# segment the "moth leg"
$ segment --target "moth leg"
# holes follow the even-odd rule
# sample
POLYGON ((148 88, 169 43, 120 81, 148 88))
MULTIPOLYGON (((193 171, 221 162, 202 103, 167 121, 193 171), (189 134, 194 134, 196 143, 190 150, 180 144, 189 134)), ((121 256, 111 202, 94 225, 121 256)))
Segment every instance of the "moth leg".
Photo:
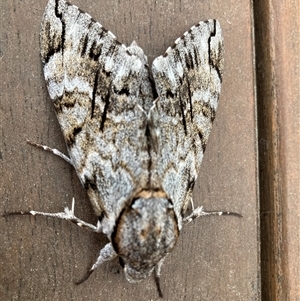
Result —
POLYGON ((192 210, 193 212, 195 208, 194 207, 193 199, 191 197, 190 203, 191 203, 192 210))
POLYGON ((68 163, 73 166, 72 160, 61 152, 59 150, 50 148, 50 147, 43 145, 32 142, 29 140, 27 140, 27 143, 31 145, 36 147, 41 148, 46 151, 50 152, 59 157, 68 163))
POLYGON ((166 257, 165 257, 161 259, 158 263, 155 268, 155 283, 157 287, 158 293, 160 298, 163 298, 163 294, 161 288, 160 283, 161 269, 163 264, 166 257))
POLYGON ((240 217, 242 217, 242 215, 238 213, 234 212, 222 211, 205 211, 204 212, 203 207, 196 207, 198 208, 194 209, 192 213, 188 216, 183 219, 183 224, 186 224, 190 222, 199 217, 203 216, 218 215, 216 216, 226 215, 230 215, 240 217))
POLYGON ((86 281, 96 268, 105 262, 113 259, 118 256, 113 247, 111 243, 107 243, 101 250, 99 256, 96 261, 91 268, 82 279, 75 283, 78 285, 86 281))
POLYGON ((93 225, 89 223, 83 221, 75 216, 74 213, 75 200, 73 197, 71 211, 67 206, 64 210, 64 212, 53 213, 49 213, 34 211, 22 212, 24 211, 6 213, 4 216, 17 215, 33 215, 33 216, 37 215, 57 218, 70 221, 83 228, 86 228, 94 232, 102 232, 102 230, 100 222, 98 221, 96 226, 93 225))

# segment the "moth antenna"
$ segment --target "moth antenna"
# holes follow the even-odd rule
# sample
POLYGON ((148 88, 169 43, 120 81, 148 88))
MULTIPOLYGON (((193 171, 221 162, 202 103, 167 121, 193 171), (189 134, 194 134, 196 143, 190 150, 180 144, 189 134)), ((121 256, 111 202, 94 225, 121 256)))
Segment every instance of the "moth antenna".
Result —
POLYGON ((93 271, 92 269, 88 271, 83 278, 76 282, 74 283, 77 285, 79 285, 86 281, 90 276, 93 272, 94 270, 93 271))
POLYGON ((160 299, 161 298, 163 298, 163 295, 160 284, 160 277, 156 275, 155 276, 155 282, 160 299))
POLYGON ((161 269, 163 264, 166 257, 166 256, 162 258, 156 266, 155 269, 155 282, 160 299, 161 298, 163 298, 163 294, 161 288, 160 283, 161 269))

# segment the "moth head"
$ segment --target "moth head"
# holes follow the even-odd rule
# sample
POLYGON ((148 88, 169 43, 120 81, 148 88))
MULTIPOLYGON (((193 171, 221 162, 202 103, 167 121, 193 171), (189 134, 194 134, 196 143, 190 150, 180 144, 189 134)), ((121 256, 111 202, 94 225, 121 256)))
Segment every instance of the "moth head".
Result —
POLYGON ((124 264, 124 270, 126 278, 130 282, 137 282, 149 276, 159 261, 167 255, 175 246, 179 233, 176 216, 174 211, 173 206, 169 200, 165 198, 154 198, 156 197, 144 198, 141 197, 133 200, 131 204, 122 211, 116 225, 112 238, 112 242, 115 249, 124 264))

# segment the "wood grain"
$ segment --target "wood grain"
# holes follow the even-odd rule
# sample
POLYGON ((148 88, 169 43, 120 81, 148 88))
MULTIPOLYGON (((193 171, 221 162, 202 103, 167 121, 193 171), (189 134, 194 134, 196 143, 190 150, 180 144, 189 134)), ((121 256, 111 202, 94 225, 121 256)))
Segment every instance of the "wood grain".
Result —
MULTIPOLYGON (((72 0, 73 4, 88 12, 116 35, 120 41, 128 45, 134 39, 143 48, 150 61, 162 53, 184 32, 201 20, 216 18, 221 22, 225 43, 225 72, 220 104, 194 195, 194 205, 203 205, 208 210, 230 210, 244 214, 242 219, 231 217, 213 217, 200 219, 186 227, 174 251, 166 260, 162 272, 162 287, 166 300, 260 300, 259 225, 257 167, 256 111, 253 57, 252 14, 250 1, 149 1, 127 0, 113 1, 72 0)), ((58 123, 45 86, 39 54, 39 43, 38 39, 40 24, 46 1, 22 1, 2 1, 0 5, 2 14, 1 29, 2 36, 0 69, 1 123, 1 212, 32 209, 49 212, 57 212, 71 203, 72 196, 76 198, 76 215, 89 222, 96 222, 84 190, 81 186, 73 169, 60 159, 26 144, 26 138, 66 151, 58 123)), ((94 272, 88 281, 79 286, 74 286, 74 281, 80 279, 96 258, 100 249, 107 241, 104 236, 97 236, 64 221, 28 216, 20 217, 0 218, 2 232, 1 241, 1 300, 158 300, 158 295, 152 278, 137 284, 127 283, 117 260, 107 263, 94 272)))
POLYGON ((262 277, 262 300, 280 301, 291 300, 300 300, 300 209, 299 205, 300 183, 300 78, 300 66, 299 62, 300 44, 300 1, 267 1, 254 1, 256 46, 257 86, 258 114, 259 164, 260 193, 261 203, 261 255, 262 277))

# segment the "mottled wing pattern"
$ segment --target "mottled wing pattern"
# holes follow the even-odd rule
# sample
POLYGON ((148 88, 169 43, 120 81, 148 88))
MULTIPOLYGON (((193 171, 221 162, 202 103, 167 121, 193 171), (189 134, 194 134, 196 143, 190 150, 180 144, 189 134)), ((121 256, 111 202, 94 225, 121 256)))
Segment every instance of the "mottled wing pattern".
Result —
POLYGON ((176 41, 172 48, 168 49, 164 55, 155 59, 152 67, 153 75, 158 95, 158 99, 155 106, 151 110, 150 114, 151 120, 151 134, 155 143, 152 158, 152 182, 154 186, 160 185, 174 203, 177 214, 183 214, 191 198, 192 190, 198 174, 200 166, 215 116, 221 87, 223 64, 223 40, 220 25, 216 20, 210 20, 205 22, 201 22, 192 28, 176 41))
POLYGON ((147 60, 142 51, 135 43, 128 47, 120 44, 112 33, 106 30, 89 15, 81 11, 75 6, 60 0, 49 0, 43 19, 40 39, 42 60, 44 67, 44 74, 50 96, 53 101, 61 128, 65 137, 71 160, 83 184, 86 188, 95 210, 98 215, 108 217, 114 221, 125 202, 143 187, 147 187, 149 180, 149 174, 148 170, 149 160, 148 146, 146 136, 147 112, 153 101, 152 89, 149 80, 148 70, 146 66, 147 60))

